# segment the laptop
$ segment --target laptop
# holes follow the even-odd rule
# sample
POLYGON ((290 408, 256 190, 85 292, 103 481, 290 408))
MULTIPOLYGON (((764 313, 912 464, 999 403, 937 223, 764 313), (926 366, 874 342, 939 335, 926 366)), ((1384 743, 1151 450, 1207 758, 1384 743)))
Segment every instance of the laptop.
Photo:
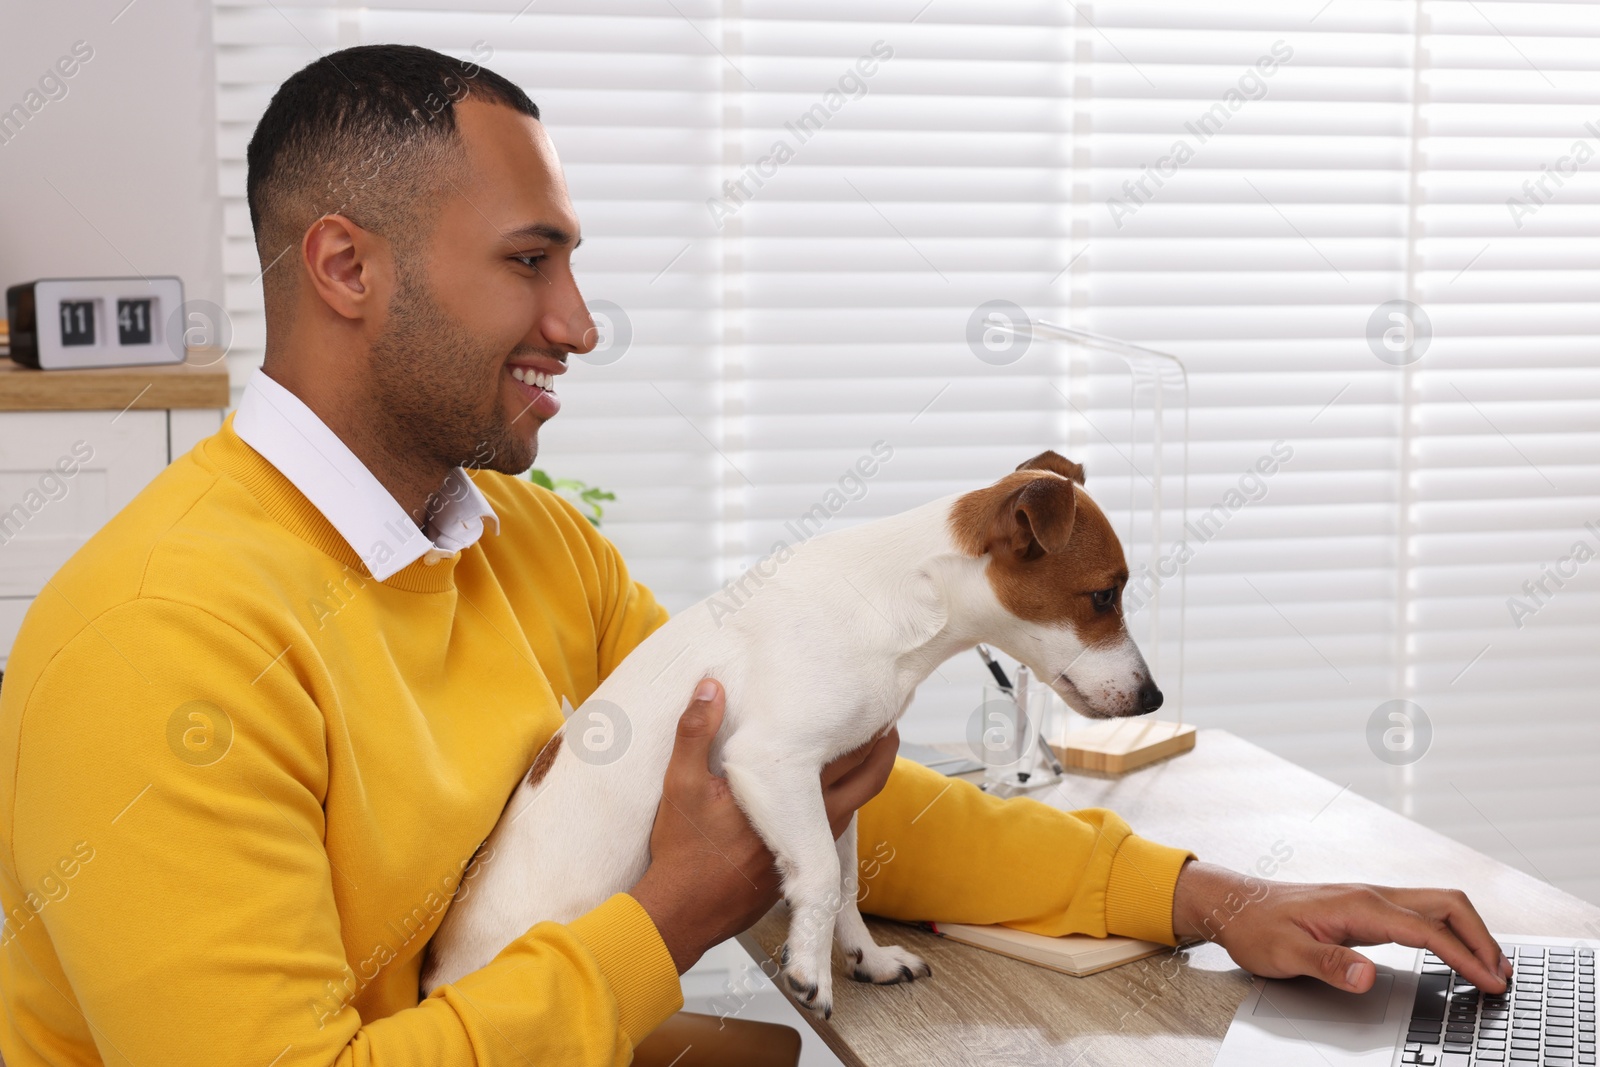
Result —
POLYGON ((1485 995, 1430 952, 1391 944, 1360 949, 1378 966, 1373 989, 1359 995, 1341 991, 1312 978, 1273 980, 1257 978, 1235 1016, 1215 1063, 1216 1067, 1410 1067, 1594 1067, 1596 1061, 1595 947, 1577 938, 1496 937, 1516 971, 1505 994, 1485 995))

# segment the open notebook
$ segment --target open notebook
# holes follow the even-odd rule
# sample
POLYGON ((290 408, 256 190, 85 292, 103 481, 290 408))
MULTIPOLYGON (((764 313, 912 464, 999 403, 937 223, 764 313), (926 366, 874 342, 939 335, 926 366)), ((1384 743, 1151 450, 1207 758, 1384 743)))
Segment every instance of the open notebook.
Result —
POLYGON ((1026 932, 999 925, 971 925, 948 923, 927 923, 928 929, 951 940, 1073 976, 1082 977, 1154 955, 1166 949, 1164 945, 1120 936, 1096 937, 1078 934, 1055 937, 1026 932))

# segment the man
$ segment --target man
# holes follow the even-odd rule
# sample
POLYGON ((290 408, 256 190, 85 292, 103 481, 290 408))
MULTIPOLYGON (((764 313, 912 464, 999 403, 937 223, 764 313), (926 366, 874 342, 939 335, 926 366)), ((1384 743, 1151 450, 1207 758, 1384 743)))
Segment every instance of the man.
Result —
MULTIPOLYGON (((609 543, 562 501, 516 477, 534 460, 538 430, 560 407, 552 384, 593 335, 570 265, 579 228, 552 145, 529 98, 495 74, 418 48, 376 45, 337 52, 292 76, 275 95, 250 144, 248 190, 267 303, 266 359, 225 428, 167 469, 54 577, 23 624, 0 701, 0 897, 7 923, 0 965, 0 1050, 11 1067, 64 1062, 150 1065, 312 1063, 435 1064, 620 1063, 683 1003, 678 978, 710 946, 751 924, 778 898, 771 857, 706 762, 723 707, 716 687, 696 694, 681 722, 643 879, 572 923, 538 923, 485 967, 417 1002, 423 948, 520 776, 561 723, 561 700, 577 705, 664 617, 609 543)), ((1349 990, 1369 988, 1375 969, 1347 945, 1397 940, 1429 947, 1485 988, 1498 991, 1509 966, 1462 894, 1435 890, 1260 884, 1136 836, 1111 812, 1062 813, 1027 800, 1004 802, 900 760, 893 735, 824 769, 822 785, 836 832, 859 806, 861 852, 877 859, 868 909, 881 914, 1176 940, 1213 934, 1242 966, 1264 975, 1312 974, 1349 990)))

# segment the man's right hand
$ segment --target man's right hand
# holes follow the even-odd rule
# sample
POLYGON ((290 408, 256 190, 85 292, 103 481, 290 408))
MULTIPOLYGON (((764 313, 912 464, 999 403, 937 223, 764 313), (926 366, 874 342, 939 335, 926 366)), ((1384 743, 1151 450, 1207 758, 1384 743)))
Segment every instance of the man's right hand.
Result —
MULTIPOLYGON (((709 772, 710 748, 724 717, 724 696, 720 684, 705 678, 681 719, 650 840, 651 864, 630 893, 649 914, 682 975, 710 947, 752 926, 780 899, 780 882, 772 855, 736 803, 726 780, 709 772)), ((823 767, 820 784, 834 836, 844 832, 854 811, 881 790, 890 773, 898 746, 898 732, 893 731, 823 767)))

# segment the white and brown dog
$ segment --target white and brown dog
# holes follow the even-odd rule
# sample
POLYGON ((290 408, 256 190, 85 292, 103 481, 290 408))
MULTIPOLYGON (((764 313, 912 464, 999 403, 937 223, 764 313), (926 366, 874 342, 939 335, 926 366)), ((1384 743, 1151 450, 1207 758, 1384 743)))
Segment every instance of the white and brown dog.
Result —
POLYGON ((594 723, 632 736, 596 760, 573 737, 552 739, 516 791, 487 843, 488 861, 449 910, 429 946, 421 984, 425 992, 480 968, 539 920, 569 921, 637 882, 649 863, 649 839, 685 698, 706 675, 718 678, 726 692, 726 715, 712 749, 712 763, 775 858, 792 914, 783 975, 805 1003, 824 1014, 831 1012, 831 945, 835 937, 860 980, 886 985, 931 974, 925 963, 904 949, 874 943, 854 899, 856 822, 834 842, 818 779, 825 763, 880 736, 903 714, 917 686, 944 660, 982 641, 1023 662, 1076 710, 1093 718, 1135 715, 1155 710, 1163 699, 1120 615, 1128 568, 1111 524, 1082 488, 1082 467, 1047 451, 990 486, 799 545, 738 611, 711 611, 712 600, 677 615, 641 644, 569 718, 564 735, 594 723))

